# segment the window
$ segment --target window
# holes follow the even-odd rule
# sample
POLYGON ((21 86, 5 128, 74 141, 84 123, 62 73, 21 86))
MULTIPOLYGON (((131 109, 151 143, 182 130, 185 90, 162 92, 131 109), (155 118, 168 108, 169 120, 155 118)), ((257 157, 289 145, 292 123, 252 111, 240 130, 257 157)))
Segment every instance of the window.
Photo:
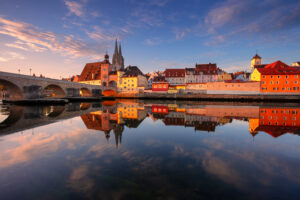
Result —
POLYGON ((285 91, 285 88, 282 88, 283 91, 285 91))
POLYGON ((265 75, 263 75, 262 78, 265 78, 265 75))
POLYGON ((279 81, 276 81, 276 84, 279 84, 279 81))
POLYGON ((288 84, 290 82, 287 81, 284 83, 288 84))
POLYGON ((278 75, 278 78, 280 78, 280 75, 278 75))
POLYGON ((297 114, 298 113, 295 109, 294 111, 293 109, 292 114, 297 114))
POLYGON ((288 78, 288 75, 285 77, 288 78))
POLYGON ((273 81, 269 82, 272 84, 273 84, 273 81))
POLYGON ((298 75, 295 75, 295 78, 298 78, 298 75))
POLYGON ((262 84, 265 84, 265 81, 262 81, 262 84))
POLYGON ((298 81, 295 81, 295 84, 298 84, 298 81))
POLYGON ((271 77, 272 78, 273 78, 272 74, 271 77))

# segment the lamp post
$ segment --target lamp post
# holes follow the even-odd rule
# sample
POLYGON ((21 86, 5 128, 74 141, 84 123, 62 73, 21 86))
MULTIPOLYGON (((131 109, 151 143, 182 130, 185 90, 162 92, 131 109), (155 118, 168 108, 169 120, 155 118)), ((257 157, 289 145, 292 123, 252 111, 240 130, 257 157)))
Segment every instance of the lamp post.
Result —
POLYGON ((19 75, 20 73, 20 69, 18 69, 19 75))
POLYGON ((31 73, 32 69, 30 67, 29 71, 30 69, 30 75, 31 77, 31 73))

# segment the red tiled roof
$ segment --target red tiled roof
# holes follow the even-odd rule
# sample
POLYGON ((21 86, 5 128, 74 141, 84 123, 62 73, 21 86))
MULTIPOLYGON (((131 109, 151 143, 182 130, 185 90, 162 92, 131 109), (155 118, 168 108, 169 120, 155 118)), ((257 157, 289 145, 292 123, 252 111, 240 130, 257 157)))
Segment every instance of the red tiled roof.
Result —
POLYGON ((162 76, 158 76, 153 78, 153 83, 158 82, 166 82, 165 77, 162 76))
POLYGON ((256 69, 263 75, 300 75, 300 70, 294 69, 274 69, 258 68, 260 69, 256 69))
POLYGON ((274 69, 287 68, 291 66, 288 66, 288 65, 284 63, 279 60, 275 62, 267 65, 263 68, 270 68, 274 69))
POLYGON ((166 69, 164 73, 165 73, 165 77, 185 77, 185 69, 166 69))
POLYGON ((83 81, 96 80, 100 80, 101 78, 101 64, 104 64, 104 62, 97 62, 93 63, 87 63, 84 68, 80 76, 79 81, 83 81), (91 74, 94 74, 94 77, 92 77, 93 75, 91 74))
POLYGON ((195 66, 197 72, 201 72, 205 75, 218 75, 218 69, 216 64, 214 63, 210 63, 208 64, 196 64, 196 68, 195 66))
POLYGON ((257 68, 258 71, 263 75, 300 75, 300 69, 293 67, 291 67, 284 63, 280 61, 277 61, 268 65, 264 68, 257 68))

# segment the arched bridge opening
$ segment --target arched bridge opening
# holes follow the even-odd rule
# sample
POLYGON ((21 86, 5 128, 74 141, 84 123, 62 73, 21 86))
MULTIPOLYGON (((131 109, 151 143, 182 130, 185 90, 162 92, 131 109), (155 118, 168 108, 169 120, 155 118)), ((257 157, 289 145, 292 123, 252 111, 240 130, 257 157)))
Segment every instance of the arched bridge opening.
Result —
POLYGON ((60 115, 64 112, 65 108, 64 106, 48 106, 43 108, 43 112, 44 116, 46 116, 50 118, 54 118, 59 116, 60 115))
POLYGON ((0 79, 0 100, 22 100, 24 99, 24 95, 23 91, 20 87, 15 84, 11 82, 6 80, 0 79))
POLYGON ((80 91, 80 96, 83 97, 92 97, 93 95, 91 91, 89 89, 85 88, 81 88, 80 91))
POLYGON ((59 86, 57 85, 56 85, 53 84, 49 85, 43 89, 43 97, 46 98, 62 98, 66 97, 65 91, 59 86))

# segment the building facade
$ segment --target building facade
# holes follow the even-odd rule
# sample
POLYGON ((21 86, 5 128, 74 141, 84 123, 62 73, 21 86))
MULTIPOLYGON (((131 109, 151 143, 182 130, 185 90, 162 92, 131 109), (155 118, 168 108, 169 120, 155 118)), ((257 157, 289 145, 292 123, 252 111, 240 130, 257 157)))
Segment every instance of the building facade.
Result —
POLYGON ((167 69, 164 71, 165 79, 166 81, 170 83, 170 85, 181 85, 185 84, 185 69, 167 69))
POLYGON ((161 76, 156 76, 158 77, 154 77, 152 85, 152 91, 157 92, 167 92, 169 88, 169 84, 165 79, 165 77, 161 76))
POLYGON ((300 86, 300 70, 296 67, 291 67, 284 63, 280 61, 277 61, 273 63, 268 65, 264 68, 257 68, 252 72, 251 76, 251 80, 260 82, 260 90, 261 92, 284 93, 296 93, 300 92, 299 88, 300 86))
POLYGON ((87 84, 96 85, 100 85, 107 86, 109 82, 109 72, 112 70, 112 66, 110 62, 109 61, 109 57, 106 53, 104 61, 100 62, 91 63, 87 63, 84 68, 79 78, 78 82, 87 84))

